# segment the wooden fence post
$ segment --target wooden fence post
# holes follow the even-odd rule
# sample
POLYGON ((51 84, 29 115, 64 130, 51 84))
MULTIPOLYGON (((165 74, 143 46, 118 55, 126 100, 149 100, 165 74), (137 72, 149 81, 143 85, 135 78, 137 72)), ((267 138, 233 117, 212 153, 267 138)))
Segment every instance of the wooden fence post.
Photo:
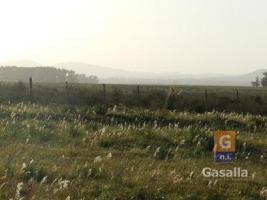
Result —
POLYGON ((205 107, 205 111, 207 111, 207 107, 208 93, 206 88, 204 93, 205 107))
POLYGON ((33 102, 33 84, 32 77, 30 77, 29 80, 30 94, 30 101, 33 102))
POLYGON ((106 84, 103 84, 103 101, 105 105, 106 103, 106 84))
POLYGON ((138 84, 137 89, 137 94, 138 104, 140 104, 140 86, 138 84))
POLYGON ((66 101, 68 105, 69 103, 69 88, 68 81, 65 82, 66 96, 66 101))

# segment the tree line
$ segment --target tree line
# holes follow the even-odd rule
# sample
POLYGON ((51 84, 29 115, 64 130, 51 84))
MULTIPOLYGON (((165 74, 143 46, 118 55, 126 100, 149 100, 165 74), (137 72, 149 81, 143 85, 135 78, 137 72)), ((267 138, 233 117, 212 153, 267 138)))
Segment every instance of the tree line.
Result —
POLYGON ((29 77, 32 77, 34 81, 48 83, 67 82, 65 81, 76 83, 90 83, 94 84, 99 82, 97 76, 91 75, 92 76, 87 76, 84 74, 77 74, 73 71, 72 70, 60 69, 52 67, 18 67, 13 66, 9 67, 0 67, 0 81, 20 81, 25 82, 29 80, 29 77))
POLYGON ((258 87, 262 86, 263 87, 267 87, 267 72, 264 72, 262 75, 264 76, 260 79, 258 75, 255 80, 256 81, 251 82, 251 85, 254 87, 258 87))

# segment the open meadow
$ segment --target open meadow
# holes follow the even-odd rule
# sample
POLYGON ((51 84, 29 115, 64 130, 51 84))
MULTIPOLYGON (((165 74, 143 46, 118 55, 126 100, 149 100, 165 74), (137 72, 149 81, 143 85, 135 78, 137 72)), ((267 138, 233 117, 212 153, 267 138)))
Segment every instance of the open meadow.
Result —
POLYGON ((128 199, 211 199, 244 199, 250 200, 267 198, 267 150, 267 117, 259 115, 228 113, 215 111, 200 113, 171 111, 160 109, 128 108, 124 106, 110 106, 106 108, 87 106, 69 106, 61 104, 44 105, 37 103, 14 103, 8 102, 0 104, 0 199, 96 199, 100 200, 113 199, 121 200, 128 199), (237 161, 232 164, 216 164, 213 160, 213 133, 217 130, 235 130, 239 132, 237 142, 237 161), (244 179, 236 178, 231 179, 213 178, 204 178, 201 174, 203 167, 218 168, 227 168, 231 169, 236 166, 249 170, 249 177, 244 179))
POLYGON ((0 118, 0 141, 1 147, 0 189, 1 199, 185 199, 253 199, 266 198, 267 176, 266 163, 267 131, 266 102, 266 92, 264 88, 198 87, 176 86, 171 94, 168 86, 147 86, 52 84, 34 83, 31 89, 26 83, 1 83, 0 88, 1 95, 0 118), (238 130, 237 161, 232 164, 218 165, 213 160, 213 135, 215 130, 238 130), (229 179, 204 178, 201 173, 203 168, 227 168, 231 169, 236 166, 248 169, 249 177, 245 179, 229 179))

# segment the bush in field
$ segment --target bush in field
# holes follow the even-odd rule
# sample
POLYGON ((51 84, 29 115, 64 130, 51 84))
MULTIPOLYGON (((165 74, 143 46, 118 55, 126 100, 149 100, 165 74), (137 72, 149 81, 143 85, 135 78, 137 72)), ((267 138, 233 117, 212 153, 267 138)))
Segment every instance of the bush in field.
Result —
POLYGON ((227 97, 221 96, 223 97, 219 97, 217 101, 217 110, 220 111, 227 111, 230 109, 228 109, 234 102, 233 100, 228 97, 227 97))
POLYGON ((151 89, 146 93, 145 93, 141 100, 142 105, 147 108, 162 108, 164 107, 164 103, 166 98, 166 92, 164 91, 152 89, 151 89), (153 100, 153 101, 150 100, 154 99, 153 100))
POLYGON ((114 88, 112 94, 111 93, 111 98, 112 100, 111 101, 116 104, 117 104, 121 103, 121 101, 123 97, 123 91, 119 88, 114 88))
POLYGON ((103 115, 107 113, 108 109, 106 105, 99 105, 95 106, 95 113, 101 115, 103 115))

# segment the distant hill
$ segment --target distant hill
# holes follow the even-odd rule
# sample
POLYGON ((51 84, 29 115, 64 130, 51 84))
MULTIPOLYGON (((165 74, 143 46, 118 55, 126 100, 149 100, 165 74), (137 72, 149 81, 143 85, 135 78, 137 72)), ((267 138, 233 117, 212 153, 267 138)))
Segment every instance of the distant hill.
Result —
POLYGON ((155 73, 147 72, 131 72, 126 70, 116 69, 94 65, 90 65, 85 63, 74 62, 58 63, 55 66, 73 70, 74 69, 80 73, 93 74, 99 77, 100 82, 116 84, 162 84, 167 85, 171 84, 178 85, 211 85, 234 86, 250 86, 251 82, 255 80, 256 76, 262 77, 262 73, 267 71, 267 69, 263 69, 257 70, 247 74, 233 75, 211 74, 184 74, 176 72, 155 73))
POLYGON ((65 62, 63 63, 58 63, 54 65, 55 67, 62 68, 70 70, 74 70, 78 72, 79 73, 83 73, 89 75, 94 74, 92 75, 96 75, 102 78, 124 76, 130 73, 129 72, 125 70, 109 68, 110 67, 105 67, 101 66, 93 65, 88 64, 79 62, 65 62))
POLYGON ((262 78, 262 73, 267 71, 267 69, 262 69, 247 74, 233 75, 209 74, 190 74, 170 73, 131 73, 131 76, 120 76, 114 77, 104 78, 100 76, 100 82, 119 84, 129 83, 134 84, 152 84, 175 85, 200 85, 223 86, 251 86, 251 81, 255 81, 256 77, 262 78))
MULTIPOLYGON (((88 64, 79 62, 63 62, 52 65, 54 67, 68 70, 72 70, 79 74, 86 74, 83 76, 89 76, 94 75, 98 77, 100 83, 125 84, 158 84, 171 85, 169 84, 178 85, 201 85, 236 86, 250 86, 251 82, 255 80, 256 76, 262 77, 262 73, 267 71, 267 69, 261 69, 245 74, 230 75, 216 74, 184 74, 177 72, 164 72, 160 73, 148 72, 138 72, 130 71, 95 65, 88 64)), ((10 62, 6 62, 5 65, 12 66, 21 66, 25 67, 38 66, 43 66, 37 62, 29 60, 21 60, 23 61, 10 62)), ((1 61, 0 64, 1 67, 1 61)))

